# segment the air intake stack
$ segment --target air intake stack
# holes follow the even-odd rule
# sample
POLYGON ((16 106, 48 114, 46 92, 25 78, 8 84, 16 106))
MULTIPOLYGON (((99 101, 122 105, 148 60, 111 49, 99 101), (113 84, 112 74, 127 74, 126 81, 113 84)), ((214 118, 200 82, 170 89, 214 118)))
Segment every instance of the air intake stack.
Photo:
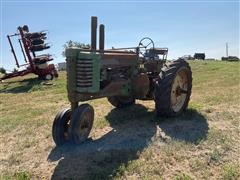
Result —
POLYGON ((104 40, 105 42, 104 38, 105 40, 104 26, 105 25, 101 24, 99 30, 99 50, 102 51, 104 50, 104 42, 105 44, 104 40))

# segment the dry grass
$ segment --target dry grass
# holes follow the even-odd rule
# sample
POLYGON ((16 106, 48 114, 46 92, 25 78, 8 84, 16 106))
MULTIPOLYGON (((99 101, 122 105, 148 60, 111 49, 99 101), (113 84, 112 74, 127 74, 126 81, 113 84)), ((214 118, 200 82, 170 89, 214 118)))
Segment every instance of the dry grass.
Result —
POLYGON ((240 84, 240 64, 236 62, 191 62, 193 73, 193 91, 188 111, 178 118, 166 119, 156 118, 154 112, 154 101, 137 101, 137 105, 121 110, 114 109, 105 98, 88 102, 93 105, 95 110, 95 118, 94 127, 91 134, 91 139, 82 145, 76 146, 70 144, 56 149, 51 136, 51 127, 54 116, 61 108, 69 106, 65 86, 65 73, 61 73, 59 79, 52 81, 53 85, 45 85, 38 81, 32 75, 21 78, 15 78, 0 84, 0 103, 1 107, 0 126, 0 179, 51 179, 67 178, 80 179, 210 179, 240 179, 239 144, 240 144, 239 135, 240 99, 239 94, 240 84))

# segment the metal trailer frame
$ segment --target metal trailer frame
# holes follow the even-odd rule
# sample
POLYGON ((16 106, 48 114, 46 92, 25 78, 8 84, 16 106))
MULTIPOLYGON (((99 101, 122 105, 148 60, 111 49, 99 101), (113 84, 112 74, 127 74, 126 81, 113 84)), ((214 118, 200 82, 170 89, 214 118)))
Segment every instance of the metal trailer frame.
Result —
MULTIPOLYGON (((17 68, 24 67, 22 66, 27 66, 26 68, 20 71, 16 71, 9 73, 5 74, 0 80, 3 80, 19 76, 23 76, 28 74, 31 73, 38 75, 38 77, 45 80, 47 75, 50 75, 50 79, 51 79, 58 76, 57 70, 55 68, 54 64, 47 64, 47 66, 43 68, 39 68, 37 64, 38 63, 46 63, 53 60, 53 58, 48 54, 37 56, 36 56, 35 52, 31 47, 31 43, 27 37, 26 38, 27 34, 31 34, 26 31, 24 31, 24 28, 19 26, 17 29, 18 31, 19 32, 11 35, 7 35, 7 38, 16 64, 17 68), (19 39, 18 39, 23 56, 26 63, 20 65, 16 54, 13 45, 11 38, 19 35, 19 39)), ((34 32, 36 35, 38 33, 43 35, 44 37, 47 33, 39 32, 34 32)), ((43 50, 48 48, 51 46, 46 46, 48 47, 41 49, 43 50)))

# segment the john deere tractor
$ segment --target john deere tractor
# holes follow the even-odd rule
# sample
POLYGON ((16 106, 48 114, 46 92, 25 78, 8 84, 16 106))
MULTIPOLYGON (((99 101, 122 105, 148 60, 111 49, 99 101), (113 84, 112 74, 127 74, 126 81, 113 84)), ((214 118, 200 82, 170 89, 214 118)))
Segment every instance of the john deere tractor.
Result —
POLYGON ((102 23, 99 28, 99 49, 96 48, 97 26, 97 17, 91 17, 91 46, 89 49, 81 48, 67 48, 65 52, 67 65, 67 84, 68 98, 72 107, 60 111, 56 116, 53 123, 52 132, 53 138, 57 146, 61 145, 69 141, 78 144, 84 142, 88 137, 92 128, 94 119, 94 110, 92 106, 82 102, 94 99, 106 97, 111 104, 117 108, 122 108, 133 105, 137 99, 142 100, 155 100, 156 115, 169 117, 179 115, 187 108, 191 93, 192 85, 192 76, 191 69, 188 63, 181 59, 167 62, 167 57, 168 49, 155 47, 153 40, 147 37, 142 38, 137 47, 104 49, 104 26, 102 23))

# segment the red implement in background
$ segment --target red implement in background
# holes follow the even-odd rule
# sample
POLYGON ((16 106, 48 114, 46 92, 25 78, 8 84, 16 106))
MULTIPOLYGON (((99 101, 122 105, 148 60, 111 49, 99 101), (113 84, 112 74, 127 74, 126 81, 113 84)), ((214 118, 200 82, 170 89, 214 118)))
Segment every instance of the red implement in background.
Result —
POLYGON ((25 69, 18 71, 16 70, 10 73, 5 74, 0 80, 2 80, 19 76, 23 76, 30 73, 34 73, 34 74, 38 75, 39 79, 51 80, 55 77, 58 77, 58 73, 53 64, 48 64, 48 62, 53 60, 52 56, 49 54, 36 55, 37 53, 38 52, 50 48, 50 46, 44 42, 46 38, 46 32, 43 31, 39 32, 29 32, 29 29, 27 25, 22 26, 24 27, 18 27, 18 33, 11 35, 7 35, 8 41, 10 45, 16 64, 17 67, 19 68, 23 66, 25 67, 25 69), (21 65, 20 65, 15 52, 11 39, 14 36, 18 36, 19 38, 18 40, 26 63, 21 65))

